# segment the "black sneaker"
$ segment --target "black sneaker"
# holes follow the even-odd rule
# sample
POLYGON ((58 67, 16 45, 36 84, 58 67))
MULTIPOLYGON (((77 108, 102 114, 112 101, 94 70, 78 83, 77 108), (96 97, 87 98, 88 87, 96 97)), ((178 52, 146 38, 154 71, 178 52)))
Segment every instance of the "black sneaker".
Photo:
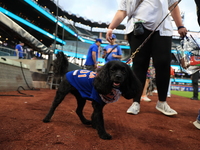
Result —
POLYGON ((193 100, 199 100, 199 99, 195 97, 193 97, 189 99, 193 100))

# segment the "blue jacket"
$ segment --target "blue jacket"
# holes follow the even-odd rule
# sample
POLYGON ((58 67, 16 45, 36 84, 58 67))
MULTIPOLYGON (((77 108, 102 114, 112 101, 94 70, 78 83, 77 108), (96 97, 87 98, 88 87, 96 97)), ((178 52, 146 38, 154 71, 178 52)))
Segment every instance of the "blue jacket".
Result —
POLYGON ((94 100, 101 104, 106 103, 111 103, 116 102, 119 98, 120 94, 121 94, 119 90, 113 88, 112 92, 106 95, 100 95, 95 89, 93 85, 94 77, 96 76, 96 72, 91 71, 87 70, 74 70, 76 71, 71 71, 66 74, 66 78, 71 85, 77 89, 82 97, 87 99, 90 100, 94 100))

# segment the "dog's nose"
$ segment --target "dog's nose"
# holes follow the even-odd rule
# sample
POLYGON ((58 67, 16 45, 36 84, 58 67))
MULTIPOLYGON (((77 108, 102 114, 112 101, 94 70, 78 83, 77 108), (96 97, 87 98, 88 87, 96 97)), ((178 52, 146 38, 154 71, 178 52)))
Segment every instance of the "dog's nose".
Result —
POLYGON ((114 76, 118 79, 121 79, 121 75, 116 74, 118 75, 114 76))

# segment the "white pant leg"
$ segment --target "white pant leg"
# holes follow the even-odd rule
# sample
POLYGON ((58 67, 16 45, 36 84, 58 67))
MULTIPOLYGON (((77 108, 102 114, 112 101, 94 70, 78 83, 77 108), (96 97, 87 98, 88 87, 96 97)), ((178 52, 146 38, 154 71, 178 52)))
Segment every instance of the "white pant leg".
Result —
POLYGON ((167 95, 170 96, 171 96, 171 78, 169 81, 169 85, 167 95))

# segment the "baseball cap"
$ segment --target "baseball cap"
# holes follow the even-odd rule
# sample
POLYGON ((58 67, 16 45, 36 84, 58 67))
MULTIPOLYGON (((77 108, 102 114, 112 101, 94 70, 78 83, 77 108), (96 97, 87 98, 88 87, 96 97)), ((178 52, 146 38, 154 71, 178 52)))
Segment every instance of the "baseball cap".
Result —
POLYGON ((116 35, 114 34, 112 34, 112 39, 116 39, 116 35))
POLYGON ((98 42, 102 43, 102 40, 98 38, 97 37, 96 42, 98 42))

